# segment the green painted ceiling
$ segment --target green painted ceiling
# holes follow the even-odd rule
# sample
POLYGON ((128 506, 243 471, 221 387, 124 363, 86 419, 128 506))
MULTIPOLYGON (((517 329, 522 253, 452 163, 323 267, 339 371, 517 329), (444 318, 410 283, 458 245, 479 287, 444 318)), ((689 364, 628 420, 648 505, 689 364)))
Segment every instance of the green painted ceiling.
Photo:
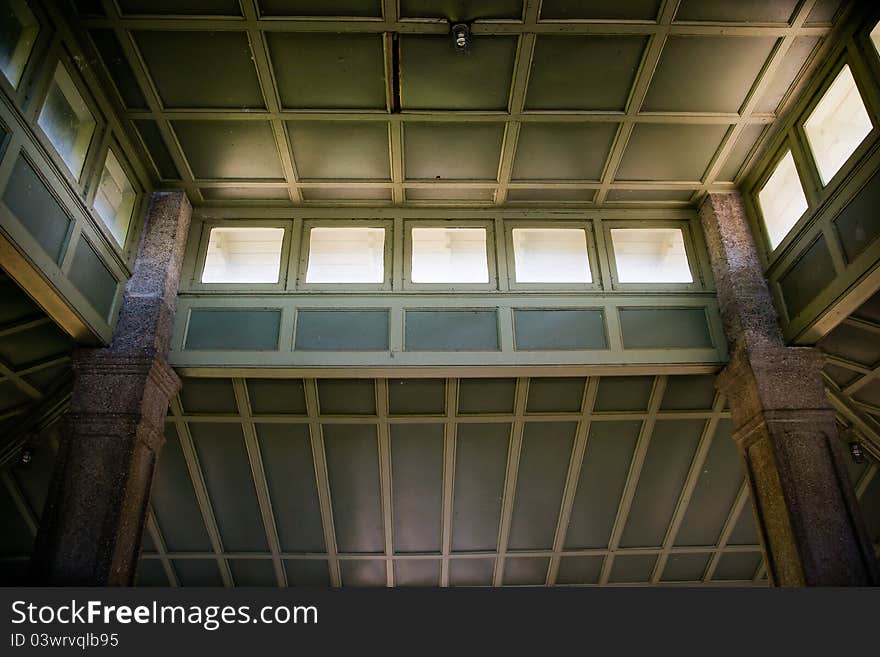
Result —
POLYGON ((24 420, 45 401, 67 387, 71 378, 70 355, 73 348, 73 341, 48 318, 44 312, 0 268, 0 457, 8 441, 18 433, 24 420))
POLYGON ((492 205, 519 204, 690 204, 708 189, 730 189, 743 173, 762 134, 829 30, 840 2, 821 0, 808 13, 794 0, 731 2, 724 0, 548 0, 526 3, 511 0, 403 0, 395 2, 340 0, 213 0, 166 2, 131 0, 109 3, 79 0, 80 24, 95 46, 96 59, 116 85, 123 114, 142 141, 162 185, 186 189, 195 203, 337 204, 492 205), (448 20, 476 21, 470 55, 456 55, 448 35, 448 20))

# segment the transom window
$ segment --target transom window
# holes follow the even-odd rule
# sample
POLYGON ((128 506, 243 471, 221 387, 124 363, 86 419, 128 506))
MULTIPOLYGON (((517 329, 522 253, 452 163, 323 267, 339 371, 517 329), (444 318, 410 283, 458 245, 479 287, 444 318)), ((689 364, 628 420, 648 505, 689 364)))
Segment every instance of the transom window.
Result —
POLYGON ((592 278, 587 247, 586 230, 578 228, 514 228, 512 233, 515 267, 515 280, 519 283, 592 283, 592 278))
POLYGON ((823 183, 827 184, 846 162, 873 128, 872 123, 849 66, 845 65, 804 124, 804 129, 823 183))
POLYGON ((94 209, 110 231, 114 238, 120 246, 124 246, 131 221, 135 203, 136 193, 127 175, 112 150, 108 150, 107 156, 93 205, 94 209))
POLYGON ((787 151, 778 163, 774 171, 758 194, 758 200, 771 248, 777 247, 808 208, 808 204, 791 151, 787 151))
POLYGON ((84 100, 64 66, 59 62, 46 98, 38 118, 38 123, 71 172, 78 178, 95 129, 95 121, 84 100))
POLYGON ((682 231, 677 228, 615 228, 610 231, 613 246, 618 282, 623 283, 689 283, 693 282, 682 231))
POLYGON ((411 279, 413 283, 489 283, 489 276, 485 228, 460 228, 426 227, 411 229, 411 279))
POLYGON ((262 227, 247 228, 231 227, 217 227, 211 228, 206 258, 201 281, 205 283, 277 283, 279 279, 282 246, 284 235, 284 228, 262 227))
POLYGON ((17 88, 34 45, 39 28, 38 22, 24 0, 0 0, 0 70, 13 86, 17 88))
POLYGON ((309 250, 306 283, 382 283, 384 279, 384 253, 385 229, 380 227, 312 227, 309 232, 309 250))

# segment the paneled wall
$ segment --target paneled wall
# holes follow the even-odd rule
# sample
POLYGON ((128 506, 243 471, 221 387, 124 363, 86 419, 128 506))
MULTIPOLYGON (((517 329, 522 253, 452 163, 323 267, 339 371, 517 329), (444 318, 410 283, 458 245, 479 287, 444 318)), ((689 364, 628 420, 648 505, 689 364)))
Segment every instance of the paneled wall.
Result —
POLYGON ((445 367, 547 367, 580 372, 620 366, 687 371, 713 371, 726 360, 726 347, 703 239, 693 210, 558 212, 540 213, 526 211, 314 209, 300 210, 226 208, 197 211, 191 228, 170 362, 187 372, 204 374, 216 369, 272 367, 288 372, 312 367, 352 376, 392 370, 443 371, 445 367), (338 225, 386 226, 385 281, 373 284, 307 284, 308 227, 334 222, 338 225), (486 227, 490 274, 488 284, 418 284, 411 281, 412 228, 440 224, 450 227, 486 227), (583 283, 516 283, 511 231, 514 226, 571 227, 576 224, 586 231, 592 281, 583 283), (211 228, 269 226, 284 228, 278 283, 225 284, 201 282, 211 228), (620 283, 609 228, 677 227, 683 233, 693 283, 620 283))
POLYGON ((880 198, 880 98, 880 52, 870 34, 880 19, 880 11, 875 8, 853 18, 841 28, 837 44, 823 65, 804 88, 801 98, 766 149, 765 154, 743 184, 744 197, 751 216, 755 235, 777 305, 786 339, 803 344, 812 344, 869 296, 880 284, 880 222, 876 206, 880 198), (873 128, 831 180, 823 181, 804 126, 829 87, 845 66, 849 66, 873 128), (783 240, 773 249, 762 215, 758 194, 787 152, 793 156, 808 207, 783 240))
POLYGON ((0 245, 3 266, 66 330, 85 342, 99 343, 109 340, 124 287, 136 252, 146 200, 153 185, 138 160, 107 92, 110 88, 99 76, 94 56, 82 51, 67 26, 64 2, 4 2, 16 16, 21 15, 33 37, 14 51, 21 68, 14 76, 0 75, 0 245), (93 129, 77 141, 79 166, 72 166, 53 144, 50 131, 40 117, 58 75, 68 77, 82 104, 75 109, 94 120, 93 129), (131 223, 121 243, 95 209, 105 163, 111 149, 134 192, 131 223))

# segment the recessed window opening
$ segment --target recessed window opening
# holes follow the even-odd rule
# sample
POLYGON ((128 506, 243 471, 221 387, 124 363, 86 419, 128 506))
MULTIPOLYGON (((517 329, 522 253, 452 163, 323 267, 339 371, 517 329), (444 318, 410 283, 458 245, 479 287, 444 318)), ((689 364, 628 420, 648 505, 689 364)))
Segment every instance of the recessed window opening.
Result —
POLYGON ((845 65, 804 124, 804 129, 823 183, 827 184, 846 162, 873 128, 872 123, 849 66, 845 65))
POLYGON ((39 24, 24 0, 0 0, 0 69, 13 87, 17 87, 34 45, 39 28, 39 24))
POLYGON ((808 205, 792 154, 789 150, 777 164, 776 168, 758 194, 758 200, 771 248, 776 248, 807 209, 808 205))
POLYGON ((91 139, 95 130, 95 121, 84 100, 64 66, 59 62, 45 101, 38 118, 38 123, 46 134, 55 149, 73 174, 79 177, 91 139))
POLYGON ((586 230, 577 228, 518 228, 512 230, 515 267, 515 280, 519 283, 591 283, 592 279, 587 248, 586 230))
POLYGON ((257 227, 253 228, 225 227, 211 228, 206 259, 202 277, 202 283, 278 283, 279 277, 282 245, 284 234, 284 228, 257 227))
POLYGON ((313 227, 309 234, 309 250, 306 283, 382 283, 384 279, 384 251, 385 229, 378 227, 313 227))
POLYGON ((486 239, 486 230, 482 228, 429 228, 413 228, 411 232, 412 251, 411 272, 411 281, 416 283, 489 283, 489 278, 486 239))
POLYGON ((676 228, 651 228, 649 229, 611 229, 611 235, 619 283, 693 283, 682 231, 676 228))
POLYGON ((108 150, 107 156, 93 205, 94 208, 120 246, 124 245, 131 221, 135 203, 136 193, 127 175, 112 150, 108 150))

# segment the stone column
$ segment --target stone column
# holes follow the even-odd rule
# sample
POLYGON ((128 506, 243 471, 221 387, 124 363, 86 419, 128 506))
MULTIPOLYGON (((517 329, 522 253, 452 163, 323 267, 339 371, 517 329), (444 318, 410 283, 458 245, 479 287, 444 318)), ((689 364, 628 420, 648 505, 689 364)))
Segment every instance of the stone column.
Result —
POLYGON ((131 585, 135 578, 157 458, 164 439, 164 423, 169 403, 180 387, 180 381, 167 362, 181 268, 192 208, 183 192, 154 192, 133 274, 127 284, 110 348, 78 350, 74 355, 75 382, 70 408, 64 420, 59 454, 31 562, 31 579, 38 585, 131 585))
POLYGON ((780 586, 819 586, 874 585, 880 583, 877 564, 847 471, 832 409, 826 397, 821 374, 823 355, 815 348, 787 347, 784 340, 739 193, 708 194, 699 212, 708 248, 731 359, 715 383, 728 398, 734 422, 734 438, 743 457, 754 511, 771 582, 780 586))

